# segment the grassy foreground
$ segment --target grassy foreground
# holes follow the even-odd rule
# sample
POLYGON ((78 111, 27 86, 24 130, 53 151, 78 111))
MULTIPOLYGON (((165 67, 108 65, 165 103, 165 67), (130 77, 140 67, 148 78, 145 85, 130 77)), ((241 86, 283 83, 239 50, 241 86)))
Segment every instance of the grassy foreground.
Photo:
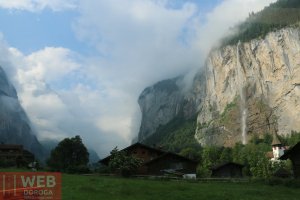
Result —
POLYGON ((192 200, 203 199, 216 200, 246 200, 250 199, 261 200, 267 199, 278 200, 286 199, 293 200, 299 199, 300 195, 300 189, 285 187, 287 186, 273 186, 257 183, 219 183, 215 182, 203 183, 200 182, 194 183, 182 181, 168 181, 146 180, 128 179, 94 176, 95 177, 72 175, 63 175, 63 189, 62 187, 63 200, 94 200, 98 199, 119 200, 192 200))
MULTIPOLYGON (((111 200, 192 200, 207 200, 205 199, 214 200, 280 200, 285 199, 294 200, 298 200, 300 196, 300 188, 291 188, 281 185, 272 186, 261 183, 232 183, 228 182, 224 183, 216 182, 196 182, 178 181, 130 179, 112 177, 75 175, 63 174, 62 177, 62 200, 100 200, 104 199, 111 200)), ((29 171, 31 170, 17 169, 0 169, 0 172, 20 172, 29 171)))

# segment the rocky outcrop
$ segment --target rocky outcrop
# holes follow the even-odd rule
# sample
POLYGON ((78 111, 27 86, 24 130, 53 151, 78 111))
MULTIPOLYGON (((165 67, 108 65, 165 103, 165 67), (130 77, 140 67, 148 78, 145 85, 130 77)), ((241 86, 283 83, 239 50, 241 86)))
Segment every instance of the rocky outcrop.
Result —
POLYGON ((300 28, 287 28, 279 31, 270 33, 263 39, 257 39, 247 43, 238 44, 234 46, 228 46, 221 49, 213 50, 208 57, 205 69, 206 84, 204 90, 206 91, 205 98, 200 106, 200 112, 198 116, 198 127, 196 131, 196 137, 201 144, 210 144, 229 145, 242 140, 242 104, 244 97, 246 112, 246 132, 248 140, 254 133, 259 135, 269 132, 278 131, 278 134, 284 135, 288 134, 293 130, 300 131, 300 83, 300 28), (229 104, 235 104, 235 114, 231 113, 233 116, 227 116, 227 110, 229 104), (222 116, 229 117, 229 122, 225 122, 221 120, 222 116))
POLYGON ((145 89, 140 96, 138 100, 142 114, 142 120, 138 140, 141 141, 145 139, 149 136, 153 134, 160 125, 164 125, 176 117, 182 117, 188 119, 194 116, 196 111, 195 107, 196 105, 192 95, 189 95, 190 92, 184 91, 183 85, 184 85, 182 77, 178 77, 176 78, 162 81, 152 86, 145 89))
POLYGON ((30 120, 28 118, 25 112, 21 106, 18 99, 17 94, 15 89, 9 81, 5 73, 0 66, 0 142, 6 144, 20 144, 24 146, 24 148, 30 151, 36 155, 39 159, 43 159, 44 151, 42 147, 38 141, 31 126, 30 120))

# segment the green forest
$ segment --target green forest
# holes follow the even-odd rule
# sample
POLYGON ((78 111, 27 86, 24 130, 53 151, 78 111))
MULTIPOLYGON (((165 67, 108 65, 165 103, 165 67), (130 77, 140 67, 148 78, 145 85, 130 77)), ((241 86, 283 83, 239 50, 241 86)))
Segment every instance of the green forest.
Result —
POLYGON ((288 26, 299 26, 300 16, 300 0, 280 0, 276 2, 269 5, 271 6, 266 7, 261 11, 257 13, 250 13, 246 21, 238 25, 232 29, 233 34, 230 36, 223 39, 222 44, 223 46, 236 44, 238 41, 245 42, 249 41, 256 38, 262 38, 266 36, 270 32, 275 31, 288 26))
MULTIPOLYGON (((155 145, 160 147, 167 151, 173 152, 200 162, 197 171, 198 177, 206 178, 211 176, 211 167, 228 162, 234 162, 242 164, 245 166, 243 172, 245 176, 257 178, 271 178, 276 171, 282 168, 291 171, 291 162, 282 162, 277 165, 274 165, 269 162, 269 158, 267 158, 266 153, 272 151, 272 145, 273 135, 266 133, 263 137, 255 136, 251 139, 247 145, 239 143, 232 147, 209 146, 203 147, 198 143, 194 137, 196 126, 196 119, 187 120, 177 117, 165 125, 161 125, 157 130, 156 133, 146 139, 146 140, 142 142, 150 146, 155 145)), ((278 136, 283 146, 292 146, 296 144, 300 141, 300 132, 293 132, 288 136, 278 136)))

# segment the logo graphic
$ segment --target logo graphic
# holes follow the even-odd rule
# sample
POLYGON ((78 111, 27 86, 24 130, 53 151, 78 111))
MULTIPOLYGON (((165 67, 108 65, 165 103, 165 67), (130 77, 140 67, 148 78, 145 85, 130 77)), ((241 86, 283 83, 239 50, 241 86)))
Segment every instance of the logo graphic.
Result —
POLYGON ((61 200, 61 173, 34 172, 0 172, 0 200, 61 200))

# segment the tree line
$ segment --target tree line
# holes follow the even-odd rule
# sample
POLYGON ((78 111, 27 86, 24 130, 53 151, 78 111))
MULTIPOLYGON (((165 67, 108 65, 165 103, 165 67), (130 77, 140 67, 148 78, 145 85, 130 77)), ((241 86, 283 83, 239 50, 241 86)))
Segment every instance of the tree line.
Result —
POLYGON ((299 26, 300 18, 300 0, 280 0, 276 2, 265 8, 261 11, 257 13, 250 13, 246 21, 232 28, 232 32, 233 34, 223 39, 222 44, 223 46, 228 45, 233 45, 238 43, 238 41, 247 42, 253 39, 258 38, 263 38, 270 32, 278 30, 292 25, 299 26))
MULTIPOLYGON (((268 178, 272 177, 275 172, 280 169, 284 169, 291 172, 292 167, 290 162, 285 162, 271 163, 265 153, 272 151, 272 145, 271 145, 273 138, 271 134, 265 134, 262 138, 255 136, 251 139, 249 143, 245 145, 238 143, 233 147, 224 147, 212 146, 197 148, 186 148, 181 150, 180 154, 182 155, 198 161, 199 163, 198 167, 197 172, 198 177, 210 177, 212 168, 217 165, 222 164, 229 162, 233 162, 238 163, 244 165, 243 172, 245 176, 257 178, 268 178)), ((284 146, 292 146, 300 142, 300 133, 294 131, 288 136, 279 136, 281 141, 284 146)))

